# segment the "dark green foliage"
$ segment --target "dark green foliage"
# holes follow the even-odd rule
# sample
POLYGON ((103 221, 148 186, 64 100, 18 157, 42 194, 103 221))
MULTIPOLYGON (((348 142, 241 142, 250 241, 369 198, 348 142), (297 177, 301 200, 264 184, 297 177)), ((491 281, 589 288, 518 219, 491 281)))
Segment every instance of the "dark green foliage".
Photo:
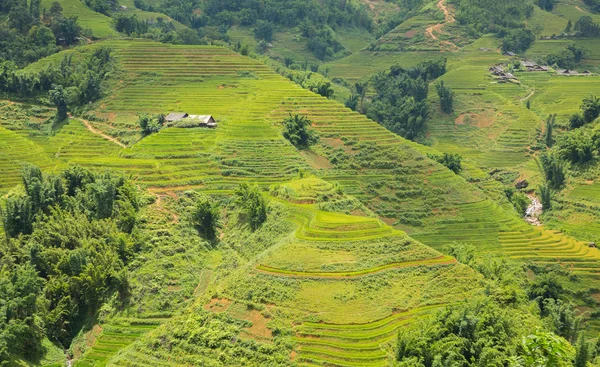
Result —
POLYGON ((525 20, 531 16, 533 12, 533 6, 531 1, 515 0, 506 0, 502 1, 488 0, 458 0, 453 2, 457 7, 456 18, 459 24, 467 26, 468 30, 475 35, 480 35, 486 33, 496 33, 503 37, 507 29, 523 28, 525 20))
POLYGON ((559 156, 554 153, 548 152, 550 153, 544 153, 540 155, 540 160, 543 172, 546 180, 550 186, 554 189, 558 189, 562 187, 565 181, 565 169, 564 165, 559 156))
POLYGON ((440 76, 445 73, 446 59, 441 58, 423 62, 412 68, 407 69, 399 66, 392 66, 389 71, 376 74, 371 81, 376 91, 371 104, 367 109, 367 116, 375 120, 388 129, 410 140, 415 140, 423 135, 425 128, 425 122, 429 114, 426 100, 428 92, 428 82, 440 76))
POLYGON ((138 124, 142 130, 143 135, 149 135, 153 133, 159 132, 163 126, 165 122, 165 116, 161 114, 160 115, 150 116, 146 114, 141 114, 138 119, 138 124))
POLYGON ((550 186, 546 184, 541 184, 538 190, 538 194, 544 211, 550 210, 552 208, 552 204, 553 192, 550 186))
POLYGON ((95 11, 106 15, 110 15, 111 12, 118 6, 118 2, 115 0, 84 0, 85 4, 89 7, 95 11))
POLYGON ((334 31, 328 27, 316 26, 310 23, 306 22, 301 25, 302 35, 308 40, 307 47, 318 59, 325 60, 332 57, 340 52, 345 50, 344 46, 336 39, 334 31))
POLYGON ((306 89, 308 89, 315 93, 328 98, 333 97, 334 91, 329 80, 317 74, 310 71, 304 71, 286 70, 281 73, 285 77, 306 89))
POLYGON ((585 124, 585 121, 582 115, 580 114, 574 114, 570 117, 569 121, 569 125, 570 129, 575 129, 581 127, 585 124))
POLYGON ((578 338, 574 367, 587 367, 587 363, 590 358, 589 347, 587 342, 583 334, 580 334, 578 338))
POLYGON ((0 363, 8 361, 12 353, 27 354, 31 356, 39 355, 40 349, 40 343, 43 335, 40 320, 36 317, 37 311, 36 303, 40 297, 43 286, 43 281, 31 265, 26 263, 18 264, 6 257, 6 253, 0 247, 0 258, 2 262, 0 266, 0 299, 2 303, 0 310, 0 363))
POLYGON ((254 231, 259 228, 261 224, 267 220, 268 206, 267 202, 265 198, 258 187, 259 186, 251 186, 243 182, 234 193, 237 197, 237 202, 240 207, 242 207, 245 212, 246 217, 251 229, 254 231))
POLYGON ((445 166, 452 171, 457 174, 462 171, 462 157, 458 154, 454 154, 444 153, 441 155, 434 155, 428 154, 428 158, 432 159, 445 166))
POLYGON ((509 307, 504 307, 490 299, 476 299, 457 305, 449 307, 437 314, 433 320, 427 321, 422 321, 420 325, 407 330, 402 328, 398 335, 397 350, 397 358, 401 366, 417 366, 426 367, 449 366, 493 366, 498 367, 505 366, 508 359, 519 358, 527 352, 516 352, 522 333, 531 331, 522 329, 517 316, 518 311, 509 307))
POLYGON ((215 22, 227 21, 229 25, 240 23, 251 24, 259 20, 263 20, 287 26, 296 26, 305 21, 318 25, 327 24, 332 26, 337 25, 353 25, 369 29, 372 25, 372 21, 364 6, 357 3, 329 0, 321 1, 311 0, 307 1, 293 0, 268 0, 258 3, 251 0, 208 0, 205 6, 206 14, 215 22))
POLYGON ((200 233, 208 240, 216 240, 217 230, 220 224, 220 211, 217 203, 216 203, 208 197, 201 197, 197 203, 192 214, 192 219, 193 223, 200 233))
POLYGON ((530 201, 529 197, 525 194, 521 192, 517 192, 512 195, 511 194, 510 200, 519 215, 524 216, 528 207, 530 203, 530 201))
POLYGON ((531 101, 529 100, 527 100, 526 105, 526 107, 528 110, 531 109, 531 101))
POLYGON ((557 149, 561 157, 573 163, 585 163, 591 160, 594 152, 598 147, 598 143, 590 133, 582 129, 577 129, 566 133, 561 136, 557 144, 557 149))
POLYGON ((587 37, 600 37, 600 25, 594 22, 590 16, 581 16, 577 21, 574 26, 574 30, 577 31, 580 36, 587 37))
POLYGON ((7 197, 6 204, 6 209, 2 211, 0 207, 0 213, 2 216, 4 229, 7 237, 15 237, 21 234, 31 234, 33 227, 32 225, 33 221, 33 214, 31 202, 29 198, 25 196, 7 197))
POLYGON ((440 104, 442 112, 448 114, 452 112, 453 106, 453 98, 454 94, 450 87, 445 86, 444 81, 442 81, 436 84, 436 88, 438 95, 440 99, 440 104))
POLYGON ((10 62, 0 63, 0 91, 4 92, 13 93, 21 97, 39 96, 50 91, 49 97, 58 109, 58 118, 65 118, 67 105, 76 106, 94 102, 102 96, 103 82, 114 68, 112 49, 102 46, 90 50, 80 62, 74 63, 71 55, 66 55, 59 65, 50 65, 45 68, 34 73, 25 73, 20 71, 10 62))
POLYGON ((48 95, 50 100, 54 105, 56 107, 57 111, 55 119, 57 123, 64 120, 67 118, 67 114, 68 108, 67 103, 68 97, 66 92, 62 85, 55 85, 53 84, 51 89, 48 95))
POLYGON ((591 9, 592 11, 597 13, 600 12, 600 0, 584 0, 584 3, 588 5, 591 9))
POLYGON ((283 121, 283 135, 290 143, 298 148, 307 148, 318 141, 318 136, 315 131, 309 128, 313 123, 305 116, 295 115, 291 115, 283 121))
POLYGON ((135 14, 128 16, 121 14, 117 14, 114 18, 114 25, 116 30, 125 34, 130 35, 134 34, 139 35, 143 35, 149 31, 149 26, 148 21, 144 20, 139 20, 135 14))
POLYGON ((577 316, 573 305, 568 302, 558 299, 548 298, 543 301, 542 315, 545 316, 545 320, 550 330, 572 343, 576 341, 579 331, 581 322, 581 318, 577 316))
POLYGON ((537 0, 536 2, 538 6, 544 10, 548 11, 552 11, 558 2, 558 0, 537 0))
POLYGON ((553 133, 556 116, 556 114, 553 114, 548 117, 545 123, 544 137, 544 141, 547 147, 551 147, 554 143, 553 133))
POLYGON ((576 64, 583 60, 588 50, 580 46, 573 45, 569 45, 567 48, 557 51, 546 56, 546 63, 550 65, 556 65, 561 68, 570 69, 574 68, 576 64))
POLYGON ((532 45, 535 40, 535 36, 531 30, 527 29, 513 29, 508 32, 503 38, 502 49, 504 51, 523 52, 527 50, 532 45))
POLYGON ((274 27, 272 23, 268 21, 259 21, 257 24, 256 28, 254 28, 254 34, 255 38, 259 40, 272 41, 273 37, 274 27))
POLYGON ((589 123, 594 121, 600 114, 600 99, 594 96, 583 98, 581 108, 583 115, 583 119, 585 123, 589 123))
POLYGON ((7 210, 2 213, 7 237, 7 241, 0 241, 0 294, 8 308, 2 308, 0 315, 0 358, 5 357, 4 347, 8 344, 19 347, 9 348, 9 354, 27 351, 26 355, 32 358, 44 334, 52 340, 68 346, 74 336, 78 333, 84 319, 94 315, 105 301, 114 296, 117 301, 126 296, 128 284, 126 276, 125 267, 139 246, 136 237, 129 235, 137 224, 137 214, 143 202, 135 186, 121 177, 109 173, 95 174, 79 167, 71 167, 60 175, 44 174, 38 167, 26 166, 23 171, 24 196, 7 198, 7 210))

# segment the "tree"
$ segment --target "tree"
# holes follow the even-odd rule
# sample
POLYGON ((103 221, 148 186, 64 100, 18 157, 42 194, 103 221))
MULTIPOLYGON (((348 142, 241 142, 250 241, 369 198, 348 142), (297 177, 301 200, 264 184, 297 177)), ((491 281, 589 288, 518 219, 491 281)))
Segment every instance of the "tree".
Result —
POLYGON ((502 50, 505 51, 523 52, 527 50, 535 40, 535 35, 530 29, 522 28, 518 29, 511 30, 504 36, 502 46, 502 50))
POLYGON ((550 186, 546 184, 541 184, 538 190, 538 195, 540 196, 541 200, 542 207, 544 212, 550 210, 552 206, 551 202, 553 194, 552 190, 550 186))
POLYGON ((247 183, 242 183, 235 192, 238 204, 244 209, 249 223, 252 230, 256 230, 261 224, 265 222, 267 218, 268 206, 267 202, 257 186, 250 187, 247 183))
POLYGON ((580 114, 574 114, 570 116, 569 123, 570 129, 575 129, 581 127, 585 124, 585 121, 582 115, 580 114))
POLYGON ((593 154, 597 147, 592 135, 583 129, 576 129, 562 135, 558 141, 558 147, 557 145, 558 152, 562 158, 574 163, 585 163, 589 161, 593 158, 593 154))
POLYGON ((49 92, 49 98, 56 108, 57 112, 55 118, 55 122, 61 122, 67 118, 67 104, 68 98, 67 93, 63 86, 59 85, 53 84, 51 89, 49 92))
POLYGON ((448 114, 452 112, 453 102, 453 97, 454 93, 452 91, 449 87, 445 86, 444 81, 440 81, 440 82, 436 84, 436 88, 438 95, 440 99, 440 103, 442 112, 448 114))
POLYGON ((284 130, 283 131, 283 136, 291 143, 298 148, 307 148, 318 141, 318 135, 312 130, 308 128, 313 124, 306 116, 295 115, 291 115, 283 121, 284 130))
POLYGON ((82 28, 77 24, 77 17, 59 17, 53 19, 51 24, 51 28, 54 34, 57 39, 62 39, 66 45, 70 45, 75 43, 77 37, 81 35, 82 28))
POLYGON ((459 154, 455 154, 443 153, 441 156, 428 154, 428 158, 432 159, 445 166, 452 171, 457 174, 462 171, 462 158, 459 154))
POLYGON ((268 21, 259 21, 256 28, 254 30, 254 35, 256 39, 260 40, 264 40, 268 42, 272 41, 273 37, 274 28, 272 23, 268 21))
POLYGON ((526 101, 526 107, 529 111, 531 108, 531 103, 529 99, 526 101))
POLYGON ((600 114, 600 99, 592 95, 592 96, 584 98, 582 101, 581 109, 583 113, 583 119, 585 123, 589 123, 594 121, 600 114))
POLYGON ((220 212, 218 206, 207 197, 202 197, 198 202, 192 214, 192 221, 202 235, 209 240, 215 240, 220 219, 220 212))
POLYGON ((543 172, 546 180, 550 186, 554 189, 558 189, 562 187, 564 183, 565 179, 565 170, 564 165, 558 155, 552 152, 540 154, 540 159, 543 172))
POLYGON ((12 237, 16 237, 20 234, 31 234, 33 230, 32 223, 33 225, 33 217, 34 213, 32 209, 32 204, 30 199, 25 196, 18 196, 14 197, 9 197, 6 201, 6 207, 3 211, 0 206, 0 213, 3 220, 3 224, 6 236, 10 238, 12 237))
POLYGON ((23 33, 27 32, 31 27, 34 20, 28 8, 25 6, 26 2, 24 4, 22 3, 16 6, 13 6, 9 14, 9 23, 11 27, 16 29, 23 33))
POLYGON ((572 22, 573 21, 569 20, 566 27, 565 31, 566 33, 570 33, 573 26, 572 22))
POLYGON ((578 342, 576 350, 575 360, 574 367, 587 367, 587 363, 590 357, 588 347, 588 343, 587 343, 583 334, 580 334, 578 338, 578 342))
POLYGON ((524 216, 528 207, 530 203, 530 201, 529 197, 525 194, 521 192, 517 192, 511 196, 510 200, 514 207, 517 212, 520 216, 524 216))
POLYGON ((545 124, 544 139, 544 141, 547 147, 551 147, 552 146, 554 142, 553 135, 553 130, 555 122, 556 114, 553 114, 548 117, 545 124))

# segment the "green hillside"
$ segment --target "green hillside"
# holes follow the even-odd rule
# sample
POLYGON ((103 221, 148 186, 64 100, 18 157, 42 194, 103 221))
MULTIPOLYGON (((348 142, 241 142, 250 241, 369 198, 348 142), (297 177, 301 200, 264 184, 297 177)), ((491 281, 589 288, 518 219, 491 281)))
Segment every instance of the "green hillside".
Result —
MULTIPOLYGON (((264 2, 248 22, 249 1, 118 2, 126 8, 103 15, 79 0, 60 0, 64 16, 77 16, 79 27, 91 29, 94 38, 81 45, 62 45, 38 56, 10 54, 8 43, 0 45, 0 230, 0 295, 7 300, 0 309, 0 363, 18 366, 118 366, 547 366, 599 366, 600 240, 598 167, 600 102, 590 97, 600 91, 600 38, 566 30, 584 15, 599 19, 583 1, 557 1, 547 10, 543 2, 429 1, 264 2), (381 102, 381 81, 403 75, 389 99, 402 100, 405 90, 429 90, 407 100, 428 107, 423 130, 410 141, 374 121, 373 108, 391 108, 381 102), (418 75, 424 61, 445 58, 445 70, 431 78, 418 75), (310 137, 303 146, 289 133, 292 122, 304 117, 310 137), (213 116, 216 127, 189 118, 172 122, 163 116, 173 112, 213 116), (451 89, 451 108, 443 113, 439 82, 451 89), (599 113, 574 127, 573 114, 587 119, 586 103, 599 113), (128 19, 132 32, 116 32, 116 20, 128 19), (289 10, 314 10, 291 20, 289 10), (272 31, 272 39, 260 39, 259 27, 272 31), (532 43, 512 51, 528 33, 532 43), (311 43, 316 34, 327 46, 324 50, 311 43), (530 62, 548 68, 532 72, 530 62), (449 157, 458 161, 458 169, 446 163, 449 157), (525 210, 539 211, 524 219, 525 210)), ((15 14, 0 6, 0 20, 16 34, 15 14)), ((43 20, 49 35, 61 34, 55 19, 43 20)), ((27 41, 37 46, 34 27, 27 41)))

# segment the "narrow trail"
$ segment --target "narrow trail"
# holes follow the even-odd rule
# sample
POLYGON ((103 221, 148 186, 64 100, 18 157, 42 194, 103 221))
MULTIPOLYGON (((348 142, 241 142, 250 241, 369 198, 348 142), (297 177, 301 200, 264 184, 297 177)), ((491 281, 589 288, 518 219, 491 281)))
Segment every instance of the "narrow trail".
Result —
POLYGON ((522 102, 526 101, 530 98, 535 94, 535 88, 529 95, 519 100, 522 102))
MULTIPOLYGON (((123 148, 127 148, 127 146, 116 139, 110 136, 105 134, 98 130, 93 127, 89 121, 81 118, 75 118, 76 119, 77 119, 83 122, 87 129, 94 134, 98 135, 105 139, 110 141, 122 147, 123 148)), ((73 116, 69 114, 69 118, 74 118, 74 117, 73 116)))
POLYGON ((438 40, 437 36, 434 33, 434 31, 440 33, 442 28, 447 24, 455 22, 455 18, 454 17, 446 6, 444 2, 446 0, 439 0, 436 6, 445 14, 445 19, 443 23, 440 23, 427 28, 425 32, 428 36, 434 40, 438 40))

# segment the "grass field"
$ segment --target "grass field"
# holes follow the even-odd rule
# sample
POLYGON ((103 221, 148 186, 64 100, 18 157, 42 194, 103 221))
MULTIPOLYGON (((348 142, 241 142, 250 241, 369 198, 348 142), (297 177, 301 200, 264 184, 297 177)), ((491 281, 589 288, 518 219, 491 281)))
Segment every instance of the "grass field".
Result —
MULTIPOLYGON (((119 33, 112 27, 112 19, 104 14, 98 13, 88 7, 81 0, 59 0, 59 2, 63 8, 63 14, 66 16, 76 16, 78 20, 78 24, 83 28, 92 30, 93 36, 97 38, 105 38, 118 37, 119 33)), ((54 0, 42 0, 41 6, 49 10, 54 0)))

